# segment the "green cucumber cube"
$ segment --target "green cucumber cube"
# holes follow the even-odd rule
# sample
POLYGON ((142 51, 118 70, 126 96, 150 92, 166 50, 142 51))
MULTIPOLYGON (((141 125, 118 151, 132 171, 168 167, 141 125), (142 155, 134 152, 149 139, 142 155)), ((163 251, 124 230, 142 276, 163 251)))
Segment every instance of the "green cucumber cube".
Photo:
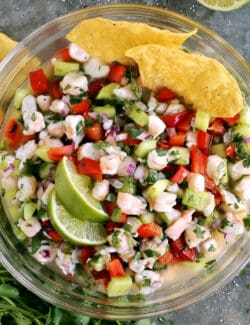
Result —
POLYGON ((31 219, 33 215, 37 208, 37 204, 31 201, 27 202, 24 202, 23 209, 23 218, 26 220, 31 219))
POLYGON ((195 128, 200 129, 198 130, 206 131, 208 129, 209 125, 210 117, 209 113, 204 111, 198 110, 197 112, 196 110, 195 124, 195 128))
POLYGON ((137 124, 143 127, 147 125, 148 123, 149 116, 142 110, 136 107, 133 107, 128 115, 130 119, 131 119, 137 124))
POLYGON ((246 124, 250 126, 250 107, 244 107, 244 109, 240 112, 239 119, 239 123, 246 124))
POLYGON ((160 195, 162 193, 163 193, 169 184, 169 181, 166 179, 161 179, 157 181, 152 185, 147 188, 144 193, 145 193, 146 197, 148 197, 152 199, 154 199, 160 195))
POLYGON ((220 144, 215 144, 211 146, 211 154, 214 154, 219 156, 223 158, 226 157, 225 146, 223 143, 218 143, 220 144))
POLYGON ((46 162, 52 162, 51 158, 50 160, 48 156, 48 151, 50 148, 50 147, 46 145, 41 145, 43 146, 38 147, 35 152, 36 155, 41 159, 46 162))
POLYGON ((119 182, 120 180, 123 184, 122 188, 121 188, 117 191, 121 192, 133 194, 136 194, 137 192, 137 180, 130 176, 122 176, 120 177, 119 178, 119 182))
POLYGON ((54 74, 58 76, 64 76, 70 73, 74 72, 78 72, 80 69, 80 65, 79 63, 71 62, 65 62, 57 60, 56 60, 53 65, 54 65, 54 74))
POLYGON ((177 165, 189 165, 190 159, 190 153, 189 149, 184 147, 179 147, 175 146, 170 149, 171 151, 170 156, 172 161, 172 159, 174 159, 173 163, 177 165))
POLYGON ((119 87, 119 84, 115 83, 110 83, 102 88, 99 92, 96 97, 97 100, 112 100, 113 98, 113 91, 119 87))
POLYGON ((110 282, 108 283, 107 290, 107 295, 110 297, 116 297, 128 294, 132 286, 132 278, 128 275, 124 276, 119 276, 111 278, 110 282))
POLYGON ((30 91, 24 88, 18 88, 15 93, 14 100, 14 104, 15 108, 19 110, 21 108, 23 99, 29 94, 30 94, 30 91))
POLYGON ((209 193, 207 192, 196 192, 188 188, 184 191, 184 192, 182 200, 182 204, 188 206, 189 208, 193 208, 198 211, 203 211, 203 210, 209 201, 210 199, 209 193))
POLYGON ((152 212, 148 212, 148 213, 141 215, 139 216, 141 217, 139 217, 142 223, 145 224, 150 223, 154 223, 155 221, 155 217, 153 213, 152 212))
POLYGON ((156 148, 157 141, 155 140, 144 140, 144 141, 137 145, 134 151, 134 155, 137 157, 141 158, 145 158, 148 153, 156 148))
POLYGON ((93 108, 93 111, 97 113, 101 113, 105 114, 110 118, 114 118, 116 114, 116 109, 113 105, 107 104, 103 106, 97 106, 93 108))

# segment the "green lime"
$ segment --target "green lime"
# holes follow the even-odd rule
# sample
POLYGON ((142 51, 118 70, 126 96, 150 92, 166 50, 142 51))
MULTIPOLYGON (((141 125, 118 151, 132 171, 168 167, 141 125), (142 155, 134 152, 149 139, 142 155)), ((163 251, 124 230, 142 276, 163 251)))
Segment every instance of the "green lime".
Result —
POLYGON ((61 160, 57 166, 55 178, 55 187, 56 193, 60 201, 67 210, 75 217, 82 220, 87 220, 93 222, 106 222, 109 218, 103 208, 102 204, 93 197, 91 193, 91 180, 88 176, 80 175, 77 171, 75 166, 65 155, 61 160))
POLYGON ((198 0, 201 4, 210 9, 218 11, 222 11, 224 12, 236 10, 240 8, 246 4, 249 3, 250 0, 198 0))
POLYGON ((105 243, 107 239, 106 231, 104 227, 101 223, 97 223, 86 221, 81 220, 72 216, 57 199, 55 190, 53 190, 49 196, 48 205, 48 213, 52 224, 58 233, 64 238, 73 243, 83 245, 100 245, 105 243))

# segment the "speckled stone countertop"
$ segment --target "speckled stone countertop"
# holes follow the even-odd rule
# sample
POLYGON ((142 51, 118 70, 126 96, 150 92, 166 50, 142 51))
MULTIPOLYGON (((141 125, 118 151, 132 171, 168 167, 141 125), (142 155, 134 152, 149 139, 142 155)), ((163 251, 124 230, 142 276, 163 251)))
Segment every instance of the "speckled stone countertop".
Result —
MULTIPOLYGON (((202 6, 194 0, 150 0, 140 1, 98 0, 96 1, 72 0, 0 0, 0 31, 19 41, 25 37, 35 29, 45 23, 54 18, 70 12, 76 10, 89 6, 114 3, 137 3, 157 6, 174 11, 187 16, 199 22, 208 27, 225 39, 229 43, 249 62, 250 54, 250 29, 249 25, 250 9, 250 4, 236 11, 227 13, 215 12, 202 6)), ((230 325, 250 325, 250 265, 243 270, 240 276, 236 277, 232 282, 205 300, 178 311, 169 314, 160 319, 156 320, 160 324, 193 325, 215 325, 219 324, 230 325)))

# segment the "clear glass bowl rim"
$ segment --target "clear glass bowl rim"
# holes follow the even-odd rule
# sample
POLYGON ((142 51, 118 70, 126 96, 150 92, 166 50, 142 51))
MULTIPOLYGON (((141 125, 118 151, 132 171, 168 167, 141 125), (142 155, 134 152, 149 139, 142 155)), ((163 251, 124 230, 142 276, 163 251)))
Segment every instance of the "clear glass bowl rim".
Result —
MULTIPOLYGON (((64 309, 95 317, 110 319, 135 319, 148 317, 162 314, 185 307, 208 296, 216 290, 230 281, 249 260, 249 251, 250 245, 249 234, 244 234, 237 245, 234 245, 228 252, 228 262, 226 267, 222 261, 216 265, 215 269, 209 273, 200 277, 199 282, 190 280, 186 283, 182 292, 174 292, 169 300, 162 294, 157 293, 151 296, 153 301, 147 300, 145 304, 138 302, 134 303, 122 304, 113 302, 113 304, 102 299, 96 299, 92 297, 78 295, 64 288, 62 284, 58 285, 42 273, 44 269, 34 268, 34 271, 25 264, 25 259, 16 256, 19 247, 15 247, 4 228, 1 226, 0 247, 0 261, 17 280, 30 290, 47 301, 64 309)), ((182 23, 182 30, 188 31, 194 28, 198 29, 201 37, 205 35, 209 40, 214 40, 219 49, 222 53, 226 53, 229 64, 236 69, 246 86, 249 76, 249 67, 246 61, 227 43, 220 37, 213 32, 201 25, 186 17, 174 12, 156 7, 151 7, 143 5, 118 4, 110 5, 91 7, 74 12, 58 18, 42 26, 28 36, 4 59, 0 65, 0 91, 9 85, 5 81, 11 72, 16 62, 23 56, 27 55, 29 46, 35 39, 47 32, 61 25, 65 21, 69 21, 74 20, 74 17, 88 17, 116 15, 119 19, 125 19, 129 14, 133 16, 152 15, 155 19, 159 15, 162 17, 171 18, 182 23)), ((24 253, 27 262, 35 262, 24 253)))

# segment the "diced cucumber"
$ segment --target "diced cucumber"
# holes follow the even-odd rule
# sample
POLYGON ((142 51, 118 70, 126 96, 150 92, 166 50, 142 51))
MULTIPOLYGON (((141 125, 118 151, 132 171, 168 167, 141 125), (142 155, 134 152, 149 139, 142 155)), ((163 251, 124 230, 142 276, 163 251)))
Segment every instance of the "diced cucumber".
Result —
POLYGON ((166 179, 161 179, 157 181, 152 185, 147 188, 144 193, 145 193, 145 196, 150 198, 153 199, 154 199, 162 193, 163 193, 168 186, 169 185, 169 181, 166 179))
POLYGON ((243 138, 248 137, 250 137, 250 129, 249 125, 245 124, 239 124, 233 128, 233 135, 239 134, 243 136, 243 138))
POLYGON ((45 163, 41 165, 39 169, 39 175, 41 179, 45 179, 49 177, 51 173, 51 169, 56 166, 54 165, 56 164, 50 163, 45 163))
POLYGON ((23 218, 26 220, 30 219, 33 215, 37 208, 37 204, 35 202, 29 201, 28 202, 24 202, 23 207, 23 218))
POLYGON ((46 145, 41 145, 43 146, 38 147, 35 152, 36 155, 41 159, 46 162, 52 162, 51 158, 50 160, 48 156, 48 151, 50 148, 50 147, 46 145))
POLYGON ((140 219, 143 224, 152 223, 156 222, 155 221, 155 217, 153 213, 149 212, 148 213, 141 215, 140 214, 140 219))
POLYGON ((97 113, 101 113, 105 114, 110 118, 114 118, 116 114, 116 109, 113 105, 107 104, 103 106, 97 106, 93 108, 93 111, 97 113))
POLYGON ((190 153, 188 148, 182 147, 172 147, 170 150, 170 156, 171 160, 175 160, 172 162, 177 165, 189 165, 190 157, 190 153))
POLYGON ((23 241, 27 238, 25 234, 23 232, 16 224, 10 223, 11 225, 12 230, 14 234, 17 238, 19 240, 23 241))
POLYGON ((195 128, 200 129, 198 130, 206 131, 208 129, 209 125, 210 117, 209 113, 204 111, 198 110, 196 111, 195 122, 195 128))
POLYGON ((244 107, 244 108, 240 113, 239 117, 239 121, 238 123, 246 124, 250 126, 250 107, 244 107))
POLYGON ((164 212, 159 212, 158 214, 157 212, 157 217, 166 224, 168 225, 169 224, 169 220, 166 213, 164 212))
POLYGON ((148 120, 149 116, 142 110, 136 107, 133 107, 128 115, 130 119, 131 119, 137 124, 140 126, 144 127, 145 126, 148 124, 148 120))
POLYGON ((64 76, 70 73, 74 72, 78 72, 80 69, 80 65, 79 63, 71 62, 65 62, 57 60, 56 60, 53 65, 54 65, 54 74, 58 76, 64 76))
POLYGON ((14 100, 14 104, 15 108, 19 110, 21 108, 23 99, 29 94, 30 94, 30 91, 24 88, 18 88, 15 93, 14 100))
POLYGON ((20 207, 20 203, 18 203, 15 201, 14 200, 16 197, 16 190, 5 190, 4 199, 4 206, 8 212, 7 215, 10 222, 10 223, 15 224, 21 217, 22 219, 22 210, 20 207))
POLYGON ((119 276, 111 278, 110 282, 108 283, 107 290, 107 295, 110 297, 115 297, 124 295, 128 294, 132 286, 132 280, 131 276, 127 275, 125 276, 119 276))
POLYGON ((121 220, 122 212, 120 208, 116 207, 115 207, 113 211, 111 216, 111 220, 114 222, 119 222, 117 223, 121 222, 121 220))
POLYGON ((207 192, 196 192, 188 188, 184 191, 184 194, 182 200, 182 204, 188 206, 189 208, 193 208, 199 211, 202 211, 205 207, 208 202, 209 202, 210 198, 209 193, 207 192))
POLYGON ((134 155, 137 157, 142 158, 146 157, 146 156, 148 153, 156 148, 157 141, 155 140, 144 140, 144 141, 137 145, 134 151, 134 155))
POLYGON ((133 194, 136 194, 137 190, 137 180, 130 176, 121 176, 123 177, 119 177, 119 182, 120 180, 123 184, 122 188, 121 188, 117 191, 121 192, 133 194))
POLYGON ((119 84, 115 83, 110 83, 102 88, 99 92, 96 97, 97 100, 112 100, 113 96, 113 91, 119 87, 119 84))
POLYGON ((209 226, 216 220, 220 217, 220 213, 216 210, 214 210, 212 214, 207 217, 206 216, 205 223, 204 225, 206 226, 209 226))
POLYGON ((2 139, 0 142, 0 150, 2 151, 6 149, 6 143, 5 139, 2 139))
POLYGON ((103 255, 99 254, 94 256, 90 259, 89 263, 90 267, 94 269, 94 270, 98 272, 102 270, 105 266, 105 260, 103 255))
POLYGON ((223 158, 226 157, 225 146, 223 143, 218 143, 220 144, 215 144, 211 146, 211 154, 214 154, 219 156, 223 158))

